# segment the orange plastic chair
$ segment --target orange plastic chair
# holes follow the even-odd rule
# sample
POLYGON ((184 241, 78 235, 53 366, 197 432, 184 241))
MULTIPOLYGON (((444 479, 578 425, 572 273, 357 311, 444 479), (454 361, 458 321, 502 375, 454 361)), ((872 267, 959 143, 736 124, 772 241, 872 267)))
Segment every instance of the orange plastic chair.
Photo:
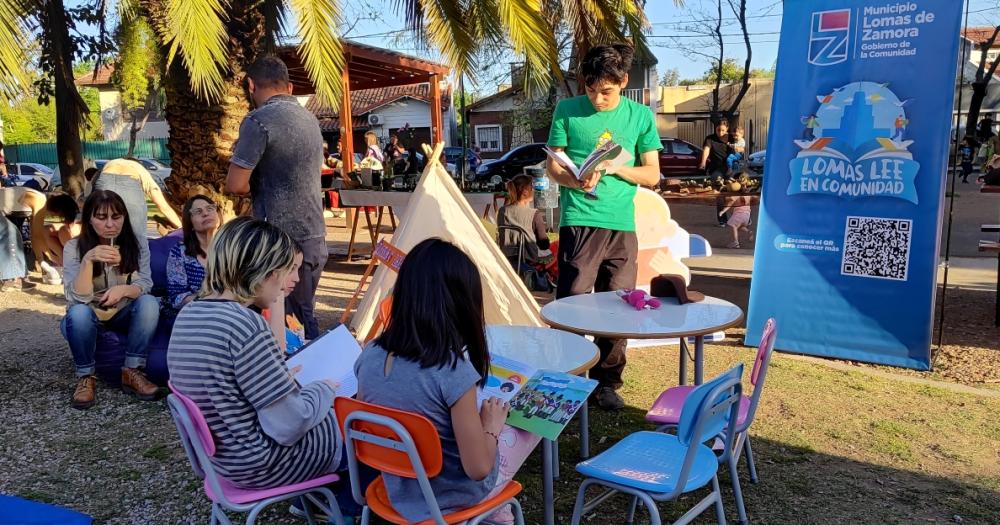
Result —
POLYGON ((512 508, 516 525, 524 525, 521 507, 516 498, 523 486, 512 480, 496 495, 475 505, 443 515, 430 486, 430 479, 438 475, 442 467, 442 450, 438 433, 432 422, 421 415, 359 401, 351 398, 337 397, 335 401, 335 411, 343 433, 347 450, 352 492, 357 503, 363 506, 361 525, 369 525, 371 512, 392 523, 399 525, 411 524, 391 506, 382 475, 373 481, 362 496, 357 465, 359 461, 381 472, 417 480, 432 517, 418 525, 449 525, 468 521, 469 525, 476 525, 498 509, 509 504, 512 508))
POLYGON ((390 319, 392 306, 392 295, 388 295, 380 301, 375 319, 369 332, 364 341, 364 345, 368 343, 378 336, 381 331, 388 325, 390 319))

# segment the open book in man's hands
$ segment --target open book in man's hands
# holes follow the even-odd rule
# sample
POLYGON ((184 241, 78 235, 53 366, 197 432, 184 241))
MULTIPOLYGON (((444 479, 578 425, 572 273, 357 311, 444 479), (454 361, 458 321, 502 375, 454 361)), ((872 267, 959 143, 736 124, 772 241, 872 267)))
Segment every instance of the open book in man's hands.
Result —
MULTIPOLYGON (((565 151, 556 151, 546 146, 545 151, 550 158, 572 174, 579 180, 584 180, 597 170, 602 168, 606 171, 612 171, 632 159, 632 156, 619 145, 612 140, 608 140, 592 152, 579 167, 566 155, 565 151), (601 166, 606 160, 608 164, 601 166)), ((593 189, 587 193, 587 197, 593 199, 597 198, 595 190, 593 189)))

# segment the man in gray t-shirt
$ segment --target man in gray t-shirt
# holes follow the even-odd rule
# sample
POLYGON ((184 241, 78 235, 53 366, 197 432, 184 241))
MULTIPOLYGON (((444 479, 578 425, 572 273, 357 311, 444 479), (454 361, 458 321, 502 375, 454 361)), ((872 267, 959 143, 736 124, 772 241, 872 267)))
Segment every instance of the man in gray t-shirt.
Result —
POLYGON ((264 56, 248 69, 249 90, 257 109, 249 113, 241 123, 239 138, 234 149, 226 183, 227 192, 243 195, 251 194, 253 216, 267 221, 283 229, 302 247, 303 263, 299 271, 299 281, 286 303, 286 308, 304 324, 306 339, 318 338, 319 330, 314 314, 315 294, 328 255, 323 214, 320 174, 323 163, 323 140, 317 119, 292 96, 287 66, 276 56, 264 56))

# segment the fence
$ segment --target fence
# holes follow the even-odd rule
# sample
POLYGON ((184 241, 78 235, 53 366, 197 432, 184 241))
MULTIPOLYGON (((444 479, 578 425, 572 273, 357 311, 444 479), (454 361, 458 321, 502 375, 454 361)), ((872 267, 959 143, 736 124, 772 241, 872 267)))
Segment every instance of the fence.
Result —
MULTIPOLYGON (((747 143, 748 151, 751 153, 766 149, 769 124, 767 117, 758 119, 744 119, 740 122, 743 124, 745 133, 744 137, 747 143)), ((677 123, 677 138, 681 139, 699 146, 703 143, 706 136, 714 132, 710 122, 707 117, 702 120, 681 122, 677 123)))
MULTIPOLYGON (((58 163, 56 144, 34 143, 36 144, 11 144, 5 145, 4 150, 7 162, 29 162, 42 164, 55 169, 58 163)), ((83 155, 85 159, 97 160, 102 159, 115 159, 125 156, 128 150, 128 140, 119 140, 117 141, 96 141, 83 143, 83 155)), ((166 146, 166 139, 137 139, 134 150, 134 156, 155 159, 169 166, 170 156, 166 146)))

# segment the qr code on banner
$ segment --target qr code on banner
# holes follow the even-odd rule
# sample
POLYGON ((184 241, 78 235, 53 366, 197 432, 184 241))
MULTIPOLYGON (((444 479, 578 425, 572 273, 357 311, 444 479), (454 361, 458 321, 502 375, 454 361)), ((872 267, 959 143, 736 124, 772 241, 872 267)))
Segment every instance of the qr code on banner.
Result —
POLYGON ((842 253, 841 274, 846 275, 897 280, 907 280, 908 265, 912 236, 912 221, 903 219, 848 216, 842 253))

